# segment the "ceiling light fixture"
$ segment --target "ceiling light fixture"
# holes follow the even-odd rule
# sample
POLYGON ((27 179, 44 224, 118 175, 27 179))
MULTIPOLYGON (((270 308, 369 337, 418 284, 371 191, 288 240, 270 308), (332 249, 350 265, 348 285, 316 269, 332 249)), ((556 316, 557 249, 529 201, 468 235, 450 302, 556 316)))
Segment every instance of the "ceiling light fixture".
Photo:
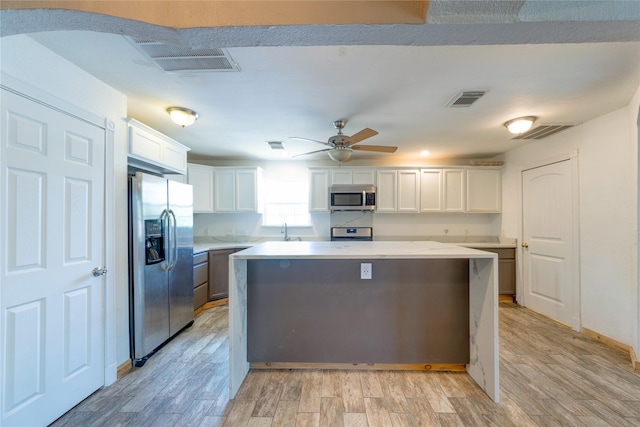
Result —
POLYGON ((343 148, 337 149, 339 148, 328 151, 328 153, 329 157, 334 161, 335 161, 339 163, 347 161, 351 158, 352 152, 352 150, 343 148))
POLYGON ((515 134, 521 134, 529 130, 532 126, 535 121, 536 121, 537 117, 533 116, 526 116, 510 120, 504 123, 504 126, 508 129, 510 133, 515 134))
POLYGON ((428 150, 424 150, 420 152, 420 156, 421 156, 425 157, 430 155, 430 152, 428 150))
POLYGON ((194 111, 186 108, 180 107, 168 107, 167 111, 173 121, 177 124, 183 127, 192 125, 196 120, 200 116, 194 111))

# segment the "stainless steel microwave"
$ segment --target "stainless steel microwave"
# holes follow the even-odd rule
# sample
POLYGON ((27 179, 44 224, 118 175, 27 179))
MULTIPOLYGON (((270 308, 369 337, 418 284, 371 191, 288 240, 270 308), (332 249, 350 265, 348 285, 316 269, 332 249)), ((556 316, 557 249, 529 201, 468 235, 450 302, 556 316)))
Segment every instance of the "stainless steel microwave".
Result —
POLYGON ((339 185, 334 185, 330 187, 330 209, 333 211, 342 211, 346 210, 357 211, 371 211, 375 210, 376 204, 376 190, 374 185, 355 185, 341 184, 339 185))

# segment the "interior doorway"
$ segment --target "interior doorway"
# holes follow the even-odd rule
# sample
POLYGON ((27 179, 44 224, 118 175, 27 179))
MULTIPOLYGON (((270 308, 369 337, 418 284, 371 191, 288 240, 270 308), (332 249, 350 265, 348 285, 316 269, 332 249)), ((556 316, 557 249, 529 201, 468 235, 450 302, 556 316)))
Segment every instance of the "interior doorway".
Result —
POLYGON ((523 295, 521 302, 524 306, 570 326, 576 330, 580 330, 579 278, 578 225, 577 156, 522 170, 522 231, 523 295))

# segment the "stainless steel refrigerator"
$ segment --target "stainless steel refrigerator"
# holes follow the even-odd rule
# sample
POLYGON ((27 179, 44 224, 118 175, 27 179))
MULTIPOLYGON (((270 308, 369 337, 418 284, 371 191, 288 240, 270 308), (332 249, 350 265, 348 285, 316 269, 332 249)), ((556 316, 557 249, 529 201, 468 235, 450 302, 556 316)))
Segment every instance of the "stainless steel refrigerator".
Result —
POLYGON ((183 184, 145 173, 139 172, 129 178, 129 267, 131 356, 136 366, 142 366, 155 350, 180 331, 194 322, 193 302, 193 218, 192 214, 193 194, 191 185, 183 184))

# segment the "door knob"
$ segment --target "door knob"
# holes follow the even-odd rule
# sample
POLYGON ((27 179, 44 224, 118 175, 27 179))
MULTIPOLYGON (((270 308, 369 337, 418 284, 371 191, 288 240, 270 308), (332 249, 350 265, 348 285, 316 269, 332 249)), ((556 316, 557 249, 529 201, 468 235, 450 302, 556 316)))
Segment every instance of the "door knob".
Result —
POLYGON ((521 246, 524 248, 528 248, 529 247, 528 243, 525 242, 524 244, 523 242, 521 246))
POLYGON ((92 270, 93 277, 99 277, 107 274, 107 270, 108 269, 104 268, 97 267, 92 270))

